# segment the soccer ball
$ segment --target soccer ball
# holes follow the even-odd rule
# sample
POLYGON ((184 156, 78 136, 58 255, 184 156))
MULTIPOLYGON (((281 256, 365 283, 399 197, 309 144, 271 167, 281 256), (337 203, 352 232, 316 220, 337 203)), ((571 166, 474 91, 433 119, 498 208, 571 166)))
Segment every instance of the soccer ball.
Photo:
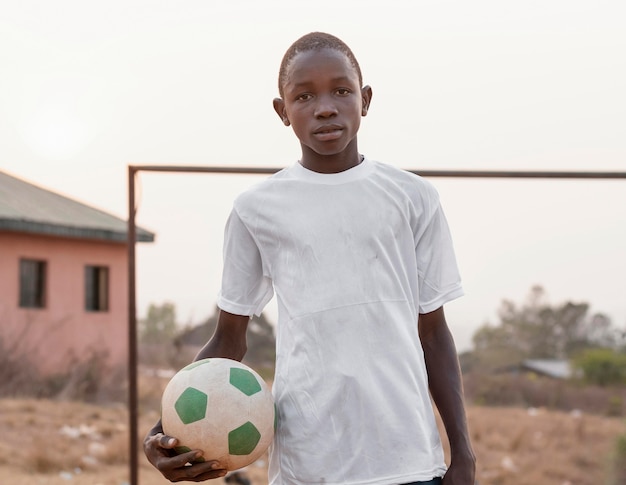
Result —
POLYGON ((265 382, 254 370, 237 361, 221 358, 211 358, 197 361, 187 366, 174 375, 167 385, 162 396, 161 416, 164 433, 178 439, 177 453, 181 453, 196 449, 204 451, 202 460, 217 460, 226 470, 236 470, 253 462, 263 454, 272 442, 275 426, 275 408, 271 393, 265 382))

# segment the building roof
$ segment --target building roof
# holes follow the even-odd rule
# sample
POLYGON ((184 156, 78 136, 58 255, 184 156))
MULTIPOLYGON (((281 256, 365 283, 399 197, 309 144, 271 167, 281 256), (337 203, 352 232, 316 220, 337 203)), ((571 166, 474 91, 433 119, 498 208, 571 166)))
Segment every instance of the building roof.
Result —
POLYGON ((572 375, 571 367, 568 361, 564 360, 538 359, 528 359, 523 362, 522 366, 527 369, 542 375, 560 379, 569 379, 572 375))
MULTIPOLYGON (((85 239, 91 239, 121 242, 127 242, 127 221, 54 192, 42 188, 0 171, 0 231, 13 231, 85 239)), ((135 239, 140 242, 154 242, 154 234, 137 226, 135 239)))

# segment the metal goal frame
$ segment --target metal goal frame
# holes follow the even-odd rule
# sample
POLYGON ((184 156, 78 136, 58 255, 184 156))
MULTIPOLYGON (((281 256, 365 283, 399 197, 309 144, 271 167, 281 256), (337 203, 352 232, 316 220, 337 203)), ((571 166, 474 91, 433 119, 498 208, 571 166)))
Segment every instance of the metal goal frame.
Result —
MULTIPOLYGON (((128 400, 129 422, 129 462, 130 468, 129 485, 138 485, 139 453, 140 436, 138 427, 137 328, 136 303, 136 211, 135 184, 137 175, 141 172, 175 172, 220 174, 271 175, 282 168, 270 167, 203 166, 147 165, 128 165, 128 223, 127 246, 128 270, 128 400)), ((614 171, 495 171, 481 170, 426 170, 410 169, 409 172, 425 177, 474 178, 543 179, 626 179, 626 172, 614 171)))

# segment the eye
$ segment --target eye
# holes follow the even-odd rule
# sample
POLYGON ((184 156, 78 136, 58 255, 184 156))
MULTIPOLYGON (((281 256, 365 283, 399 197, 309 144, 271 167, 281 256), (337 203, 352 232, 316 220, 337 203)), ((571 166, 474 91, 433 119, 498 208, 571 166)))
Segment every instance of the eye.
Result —
POLYGON ((296 97, 296 101, 307 101, 311 99, 312 97, 313 96, 309 93, 302 93, 296 97))
POLYGON ((338 88, 336 91, 336 93, 340 96, 346 96, 350 94, 352 92, 347 88, 338 88))

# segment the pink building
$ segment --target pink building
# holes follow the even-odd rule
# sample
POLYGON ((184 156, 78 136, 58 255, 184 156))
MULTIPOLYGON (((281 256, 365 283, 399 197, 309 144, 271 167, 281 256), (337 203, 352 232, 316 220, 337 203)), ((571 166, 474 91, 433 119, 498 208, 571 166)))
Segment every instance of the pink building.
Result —
MULTIPOLYGON (((127 353, 128 289, 127 224, 124 220, 24 181, 0 171, 0 352, 27 359, 46 374, 66 371, 71 364, 91 359, 96 354, 104 358, 109 369, 126 366, 127 353)), ((154 242, 154 234, 137 228, 137 241, 154 242)))

